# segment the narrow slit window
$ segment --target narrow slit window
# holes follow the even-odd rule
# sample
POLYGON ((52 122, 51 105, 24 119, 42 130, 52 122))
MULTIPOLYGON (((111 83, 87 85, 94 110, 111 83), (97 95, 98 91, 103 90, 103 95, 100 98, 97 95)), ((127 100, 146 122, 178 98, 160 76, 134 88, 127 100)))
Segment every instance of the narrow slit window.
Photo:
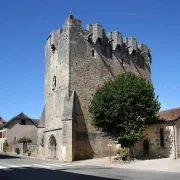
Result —
POLYGON ((163 147, 164 147, 164 131, 161 127, 159 131, 160 135, 160 146, 163 147))
POLYGON ((92 51, 92 57, 95 57, 95 52, 93 48, 92 51))

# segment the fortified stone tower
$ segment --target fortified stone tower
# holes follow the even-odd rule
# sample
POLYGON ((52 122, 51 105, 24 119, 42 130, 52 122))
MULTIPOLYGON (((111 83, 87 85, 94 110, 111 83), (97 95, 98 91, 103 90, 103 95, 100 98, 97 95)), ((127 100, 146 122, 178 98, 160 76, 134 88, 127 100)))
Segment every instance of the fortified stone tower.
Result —
POLYGON ((114 78, 116 75, 130 71, 134 72, 146 78, 151 82, 151 56, 149 48, 146 45, 142 44, 137 45, 136 38, 129 37, 127 38, 123 38, 121 33, 117 31, 109 32, 107 36, 104 28, 98 24, 88 24, 85 31, 81 26, 81 21, 70 15, 65 22, 63 28, 51 32, 50 36, 47 38, 47 42, 45 50, 45 89, 44 93, 45 97, 45 105, 38 129, 38 152, 39 156, 44 156, 48 158, 54 158, 63 161, 68 161, 106 156, 108 155, 107 148, 107 144, 111 142, 109 139, 102 137, 102 134, 96 131, 91 125, 88 113, 88 107, 93 94, 98 86, 100 86, 109 78, 114 78))

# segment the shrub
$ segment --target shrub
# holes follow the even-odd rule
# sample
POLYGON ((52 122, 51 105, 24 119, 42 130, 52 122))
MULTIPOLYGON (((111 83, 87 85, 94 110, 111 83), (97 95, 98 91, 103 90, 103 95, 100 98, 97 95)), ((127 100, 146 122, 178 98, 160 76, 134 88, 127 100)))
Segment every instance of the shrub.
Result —
POLYGON ((120 148, 119 150, 118 148, 118 152, 121 158, 122 157, 123 157, 128 154, 128 148, 120 148))
POLYGON ((26 153, 27 153, 28 156, 32 155, 31 154, 31 150, 29 148, 26 153))
POLYGON ((16 148, 15 151, 17 154, 20 154, 20 149, 18 148, 16 148))

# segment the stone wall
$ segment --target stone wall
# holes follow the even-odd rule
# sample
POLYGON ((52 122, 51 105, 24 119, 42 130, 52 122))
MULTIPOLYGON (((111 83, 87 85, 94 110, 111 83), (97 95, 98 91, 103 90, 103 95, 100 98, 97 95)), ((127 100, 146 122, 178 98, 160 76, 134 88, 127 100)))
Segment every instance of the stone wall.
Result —
POLYGON ((31 151, 31 156, 32 156, 36 157, 38 153, 38 148, 37 144, 28 143, 27 145, 27 149, 31 151))
POLYGON ((113 151, 116 151, 114 143, 110 140, 101 136, 103 135, 98 133, 97 132, 90 122, 88 111, 88 106, 90 105, 90 101, 98 86, 101 86, 104 82, 110 78, 113 78, 119 74, 124 73, 130 71, 143 76, 149 80, 151 79, 150 67, 145 66, 144 58, 140 58, 140 54, 141 50, 137 48, 135 39, 135 47, 130 45, 126 40, 123 42, 119 34, 118 38, 116 32, 112 33, 116 39, 119 38, 115 43, 113 42, 112 47, 109 43, 109 39, 106 36, 105 31, 101 25, 88 25, 86 31, 82 31, 81 24, 77 23, 76 19, 72 18, 70 32, 70 90, 75 90, 74 111, 75 140, 74 150, 75 152, 75 159, 81 159, 106 156, 108 155, 107 143, 113 143, 113 151), (138 50, 134 55, 132 52, 133 50, 138 50), (129 44, 131 51, 126 48, 129 44))
MULTIPOLYGON (((63 160, 68 160, 85 159, 89 158, 107 156, 108 152, 107 144, 114 142, 104 137, 101 133, 97 132, 90 122, 88 111, 88 107, 93 94, 96 90, 97 87, 102 85, 104 81, 110 78, 114 78, 116 75, 130 71, 134 72, 146 78, 150 81, 151 79, 150 67, 151 61, 150 51, 148 47, 142 44, 138 45, 135 38, 123 38, 120 32, 110 32, 107 37, 102 25, 95 24, 88 24, 86 30, 82 29, 80 20, 76 19, 71 15, 67 19, 62 29, 52 31, 47 40, 46 48, 45 75, 45 127, 43 131, 45 146, 40 148, 40 143, 38 143, 38 150, 39 152, 43 151, 45 156, 48 157, 49 140, 52 135, 56 138, 57 144, 57 158, 63 160)), ((113 144, 113 152, 116 152, 115 144, 113 144)), ((37 133, 42 137, 42 132, 40 131, 37 133)))
MULTIPOLYGON (((28 143, 27 146, 27 150, 30 150, 31 152, 31 156, 37 157, 35 156, 37 156, 37 152, 38 148, 37 150, 37 144, 28 143)), ((23 147, 23 143, 17 143, 13 145, 13 151, 15 154, 16 152, 17 154, 16 149, 19 149, 20 150, 20 154, 23 155, 24 153, 23 154, 24 150, 23 147)))
POLYGON ((18 141, 18 139, 23 138, 24 136, 31 139, 34 144, 37 144, 37 127, 31 122, 33 121, 27 120, 26 121, 26 125, 21 125, 21 120, 15 120, 13 121, 8 125, 7 130, 7 140, 9 145, 8 150, 11 151, 13 146, 15 142, 16 144, 15 140, 18 141))
POLYGON ((159 158, 174 157, 174 134, 173 127, 172 125, 167 123, 168 124, 159 124, 149 125, 146 130, 144 136, 145 134, 145 138, 141 141, 134 145, 134 153, 136 158, 151 158, 149 159, 155 158, 159 158), (148 140, 149 144, 149 157, 145 157, 144 150, 144 141, 147 140, 148 140), (160 143, 160 129, 161 127, 164 131, 164 146, 161 146, 160 143))
POLYGON ((179 158, 180 158, 180 119, 179 117, 175 123, 174 121, 175 127, 175 132, 176 130, 175 137, 176 137, 175 140, 176 138, 175 144, 176 148, 175 146, 176 150, 175 153, 176 151, 176 157, 179 158))

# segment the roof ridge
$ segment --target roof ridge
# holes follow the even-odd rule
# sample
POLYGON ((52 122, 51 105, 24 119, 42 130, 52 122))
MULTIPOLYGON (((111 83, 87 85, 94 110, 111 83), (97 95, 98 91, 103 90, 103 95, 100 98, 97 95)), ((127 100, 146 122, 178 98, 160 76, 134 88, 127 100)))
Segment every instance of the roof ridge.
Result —
POLYGON ((158 112, 163 112, 168 111, 180 109, 180 107, 176 107, 178 108, 173 108, 160 111, 158 112))

